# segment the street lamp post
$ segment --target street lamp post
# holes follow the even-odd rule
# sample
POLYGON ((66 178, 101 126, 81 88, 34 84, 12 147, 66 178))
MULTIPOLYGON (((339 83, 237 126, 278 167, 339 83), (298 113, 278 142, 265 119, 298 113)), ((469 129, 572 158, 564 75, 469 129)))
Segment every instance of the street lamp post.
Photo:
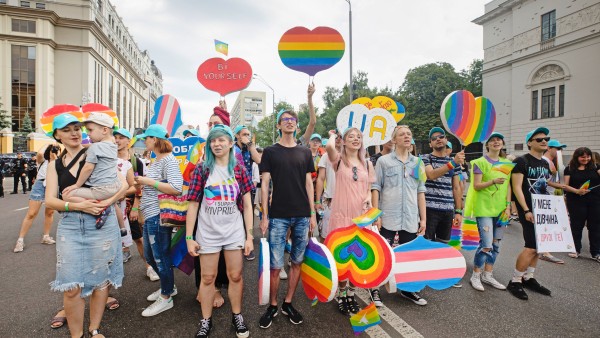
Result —
POLYGON ((254 73, 253 75, 253 79, 257 79, 265 85, 272 91, 273 109, 272 115, 273 121, 272 139, 273 145, 275 142, 275 125, 276 123, 275 118, 276 120, 275 109, 276 105, 275 104, 275 92, 273 88, 258 74, 254 73))
POLYGON ((353 99, 353 84, 352 63, 352 16, 351 1, 349 0, 344 0, 348 3, 349 7, 349 52, 350 74, 349 92, 350 98, 350 104, 352 103, 353 99))

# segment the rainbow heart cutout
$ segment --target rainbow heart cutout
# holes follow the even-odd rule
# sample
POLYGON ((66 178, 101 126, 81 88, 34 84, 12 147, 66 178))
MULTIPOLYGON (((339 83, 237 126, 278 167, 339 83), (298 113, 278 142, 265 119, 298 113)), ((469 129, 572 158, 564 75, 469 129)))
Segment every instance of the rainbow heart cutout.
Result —
POLYGON ((280 39, 278 46, 278 53, 284 65, 289 68, 312 76, 321 71, 330 68, 340 61, 344 54, 345 48, 345 43, 343 37, 337 30, 327 27, 317 27, 311 31, 307 28, 298 26, 290 29, 284 33, 280 39))
POLYGON ((220 58, 212 58, 205 61, 198 67, 197 74, 198 81, 208 90, 217 92, 222 96, 245 89, 250 83, 253 74, 251 66, 246 60, 239 58, 231 58, 227 60, 220 58))
POLYGON ((405 116, 405 110, 403 106, 397 102, 388 97, 384 96, 377 96, 372 99, 365 97, 360 97, 354 100, 351 104, 361 104, 367 107, 369 110, 375 108, 382 108, 391 113, 397 123, 401 121, 405 116))
POLYGON ((445 128, 460 140, 462 145, 467 145, 477 142, 485 142, 494 130, 496 122, 496 112, 492 102, 488 98, 482 97, 474 98, 473 94, 466 90, 458 90, 447 95, 441 106, 440 113, 440 117, 445 128))
POLYGON ((302 283, 305 293, 310 300, 317 300, 323 302, 331 301, 335 295, 338 283, 338 278, 335 260, 326 246, 318 242, 315 238, 311 238, 306 248, 303 262, 301 266, 301 275, 302 283))

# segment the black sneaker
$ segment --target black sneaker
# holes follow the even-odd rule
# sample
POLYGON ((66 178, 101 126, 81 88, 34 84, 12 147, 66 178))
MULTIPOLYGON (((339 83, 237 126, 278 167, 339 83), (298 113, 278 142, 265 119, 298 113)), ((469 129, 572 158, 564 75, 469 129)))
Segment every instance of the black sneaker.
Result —
POLYGON ((527 279, 524 278, 522 283, 524 287, 544 295, 551 296, 551 291, 543 286, 539 284, 539 283, 535 278, 531 278, 527 279))
POLYGON ((382 300, 381 302, 380 294, 378 289, 372 289, 370 290, 371 298, 376 307, 382 307, 383 305, 382 300))
POLYGON ((259 324, 260 328, 261 328, 265 329, 270 327, 272 323, 274 317, 276 317, 278 313, 277 306, 270 305, 267 309, 267 310, 260 319, 259 324))
POLYGON ((200 323, 199 324, 195 337, 208 337, 213 325, 212 324, 212 318, 207 318, 209 319, 202 319, 200 323))
POLYGON ((336 297, 336 299, 338 303, 338 308, 339 312, 346 316, 349 315, 350 311, 349 312, 348 306, 346 301, 346 297, 336 297))
POLYGON ((420 296, 418 293, 414 292, 401 291, 400 294, 403 297, 409 300, 418 305, 423 306, 427 305, 427 301, 421 297, 420 296))
POLYGON ((251 251, 246 258, 247 261, 251 261, 255 260, 256 257, 254 251, 251 251))
POLYGON ((244 322, 244 320, 241 314, 241 313, 237 314, 232 314, 232 325, 234 326, 236 333, 237 338, 242 338, 249 337, 249 331, 247 327, 244 322))
POLYGON ((348 309, 350 312, 355 314, 359 312, 360 311, 360 307, 357 302, 354 296, 348 296, 346 297, 346 301, 348 308, 348 309))
POLYGON ((295 325, 300 324, 303 322, 303 318, 301 314, 293 307, 291 303, 286 303, 284 302, 281 309, 283 315, 284 315, 288 317, 290 322, 295 325))
POLYGON ((517 298, 524 300, 528 300, 528 296, 526 292, 525 292, 523 288, 523 284, 520 282, 514 282, 511 280, 507 286, 507 290, 514 296, 517 298))

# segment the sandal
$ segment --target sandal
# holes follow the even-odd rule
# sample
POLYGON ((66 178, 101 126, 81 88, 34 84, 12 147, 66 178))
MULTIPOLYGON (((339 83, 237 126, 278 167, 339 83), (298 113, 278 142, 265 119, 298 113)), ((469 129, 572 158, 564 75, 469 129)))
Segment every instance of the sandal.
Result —
POLYGON ((347 296, 346 299, 347 306, 349 311, 354 314, 358 313, 361 310, 354 296, 347 296))
POLYGON ((568 256, 572 258, 577 258, 579 257, 579 253, 575 253, 571 252, 573 253, 568 253, 568 256))
POLYGON ((540 254, 539 257, 539 259, 550 262, 558 264, 564 264, 564 261, 552 255, 548 254, 549 255, 540 254))
POLYGON ((113 300, 105 304, 106 309, 111 311, 114 310, 118 309, 120 306, 120 305, 119 301, 115 298, 113 298, 113 300))
POLYGON ((95 329, 90 331, 89 332, 90 337, 99 336, 98 338, 104 338, 105 336, 101 333, 99 329, 95 329))
POLYGON ((66 317, 56 316, 52 318, 50 326, 53 329, 58 329, 64 326, 65 323, 66 325, 67 319, 66 317))
POLYGON ((339 312, 346 316, 350 314, 346 301, 346 297, 340 297, 337 297, 338 304, 338 308, 339 312))

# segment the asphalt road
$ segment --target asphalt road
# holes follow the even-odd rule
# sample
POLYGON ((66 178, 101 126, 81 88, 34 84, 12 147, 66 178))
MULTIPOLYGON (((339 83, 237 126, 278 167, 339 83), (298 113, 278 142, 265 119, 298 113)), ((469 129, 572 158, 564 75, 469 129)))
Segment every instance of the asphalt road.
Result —
MULTIPOLYGON (((421 294, 430 303, 422 308, 396 295, 382 291, 382 299, 386 307, 379 311, 384 322, 361 336, 384 337, 600 337, 600 264, 590 259, 585 239, 582 259, 571 259, 565 254, 555 254, 567 262, 563 266, 541 261, 535 276, 554 293, 552 297, 531 293, 529 301, 518 300, 505 291, 495 290, 487 287, 485 292, 476 291, 469 285, 467 276, 462 287, 441 291, 426 289, 421 294)), ((17 254, 12 252, 18 233, 20 223, 26 213, 27 195, 19 194, 0 199, 0 288, 2 292, 2 305, 0 309, 0 337, 64 337, 68 335, 67 327, 56 330, 49 328, 50 319, 61 306, 62 295, 49 291, 49 285, 55 274, 55 246, 40 245, 42 220, 39 216, 25 240, 25 251, 17 254)), ((179 293, 175 298, 173 309, 151 318, 142 318, 141 313, 150 303, 145 300, 147 295, 159 288, 158 282, 151 282, 146 278, 143 262, 134 249, 133 257, 125 266, 126 277, 121 288, 110 293, 121 301, 121 308, 105 313, 102 328, 106 337, 192 337, 201 315, 199 304, 195 300, 196 293, 194 279, 176 270, 175 278, 179 293)), ((266 307, 257 305, 257 261, 245 263, 244 278, 246 283, 243 313, 249 325, 252 337, 353 337, 348 318, 338 314, 335 303, 319 304, 313 308, 300 287, 297 291, 294 305, 304 316, 304 324, 294 325, 279 314, 271 328, 265 330, 258 328, 258 320, 266 307)), ((507 229, 495 270, 496 279, 506 284, 512 275, 515 259, 522 246, 521 230, 518 222, 507 229)), ((225 305, 213 314, 215 326, 211 337, 235 337, 230 322, 230 308, 227 299, 225 305)), ((465 252, 468 268, 472 268, 472 253, 465 252)), ((359 295, 367 300, 365 292, 359 295)), ((52 233, 55 233, 56 221, 52 233)))

